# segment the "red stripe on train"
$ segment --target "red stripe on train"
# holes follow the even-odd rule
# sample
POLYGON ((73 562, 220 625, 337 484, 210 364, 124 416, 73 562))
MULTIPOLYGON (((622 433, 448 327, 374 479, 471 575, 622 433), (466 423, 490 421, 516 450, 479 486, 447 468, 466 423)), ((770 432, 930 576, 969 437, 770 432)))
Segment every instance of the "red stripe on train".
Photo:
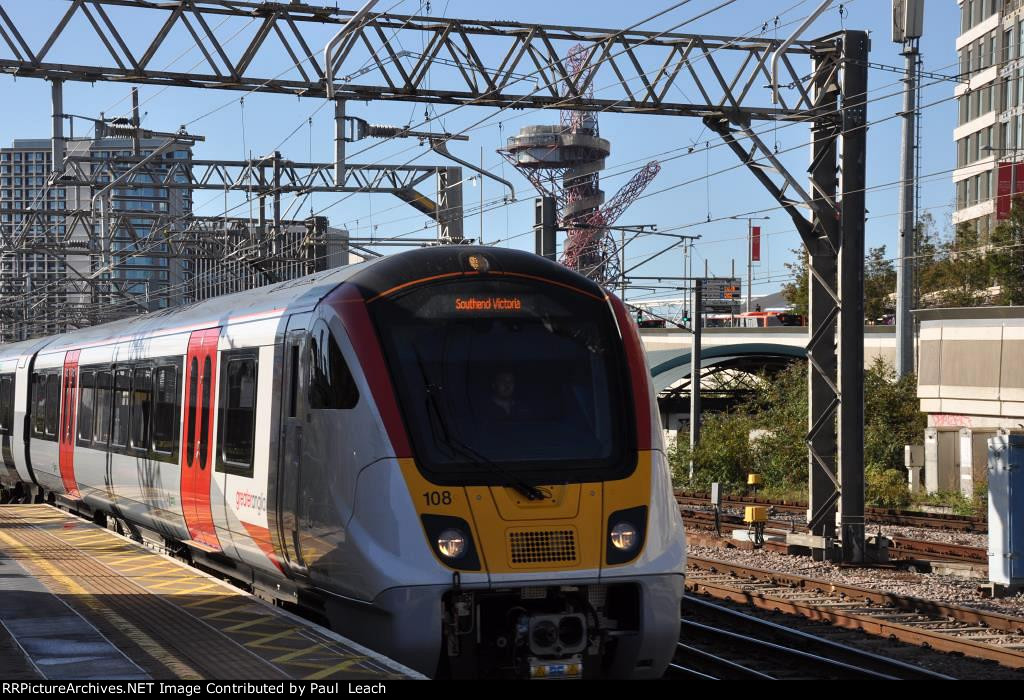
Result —
POLYGON ((344 284, 327 297, 326 302, 341 318, 368 382, 376 405, 383 421, 396 456, 401 458, 412 456, 412 451, 397 402, 390 375, 384 361, 383 352, 368 313, 366 302, 357 287, 352 284, 344 284))
POLYGON ((59 446, 59 470, 66 493, 70 498, 81 499, 74 472, 74 452, 76 436, 76 427, 78 384, 78 368, 80 349, 66 352, 62 374, 61 395, 62 408, 60 415, 58 442, 59 446))
POLYGON ((651 385, 646 363, 646 357, 636 324, 621 300, 613 295, 609 295, 609 302, 613 310, 625 348, 627 362, 629 369, 636 423, 637 449, 648 450, 652 449, 651 401, 650 397, 651 385))

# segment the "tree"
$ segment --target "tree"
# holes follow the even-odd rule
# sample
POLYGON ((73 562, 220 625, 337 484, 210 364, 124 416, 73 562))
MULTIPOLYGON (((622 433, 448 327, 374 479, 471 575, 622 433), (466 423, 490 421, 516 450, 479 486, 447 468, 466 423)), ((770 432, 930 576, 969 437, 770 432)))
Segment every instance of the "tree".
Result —
MULTIPOLYGON (((886 250, 884 245, 869 250, 865 264, 865 314, 867 319, 874 320, 892 312, 894 305, 889 296, 895 292, 896 274, 893 262, 885 257, 886 250)), ((802 247, 792 251, 796 256, 796 262, 784 264, 792 275, 792 280, 782 286, 782 292, 788 303, 794 308, 795 312, 806 317, 809 315, 809 293, 808 254, 802 247)))
POLYGON ((893 367, 880 357, 876 357, 873 363, 864 373, 865 387, 865 464, 869 467, 884 469, 904 469, 904 445, 920 442, 926 423, 926 416, 920 410, 920 404, 917 395, 916 375, 910 374, 898 378, 893 367))
MULTIPOLYGON (((708 416, 703 425, 701 442, 694 456, 695 477, 689 486, 705 488, 713 481, 741 489, 748 471, 761 475, 768 493, 783 495, 806 490, 808 461, 806 443, 807 423, 807 371, 805 363, 796 363, 772 376, 762 376, 754 396, 727 412, 708 416), (751 439, 751 430, 757 430, 756 439, 751 439)), ((865 372, 865 464, 871 480, 869 496, 877 503, 890 502, 899 490, 893 485, 906 484, 906 474, 903 468, 904 445, 920 442, 927 421, 920 411, 915 375, 897 378, 891 366, 879 357, 865 372)), ((676 482, 685 483, 689 456, 687 446, 683 445, 670 455, 676 482)))
POLYGON ((1000 290, 994 302, 1001 305, 1017 305, 1024 304, 1024 209, 1016 201, 1009 218, 997 225, 991 233, 988 249, 987 260, 992 281, 1000 290))
POLYGON ((914 275, 916 292, 915 297, 915 307, 925 307, 930 305, 929 300, 936 298, 937 294, 941 289, 941 282, 937 275, 937 262, 940 252, 935 222, 931 214, 926 212, 921 218, 915 228, 914 263, 914 275))
POLYGON ((893 296, 896 290, 896 272, 893 261, 886 259, 886 246, 882 246, 869 249, 865 262, 864 286, 865 304, 865 316, 868 321, 876 321, 888 314, 894 313, 895 307, 893 296))
POLYGON ((958 226, 952 238, 941 245, 942 254, 934 266, 934 280, 939 289, 938 294, 940 305, 950 307, 966 307, 983 305, 987 299, 987 290, 990 285, 990 275, 989 264, 975 227, 971 225, 962 224, 958 226))
POLYGON ((796 257, 796 263, 785 263, 785 266, 792 276, 792 281, 783 284, 782 289, 784 297, 793 308, 795 313, 807 318, 809 314, 809 270, 808 255, 806 249, 802 246, 792 250, 796 257))

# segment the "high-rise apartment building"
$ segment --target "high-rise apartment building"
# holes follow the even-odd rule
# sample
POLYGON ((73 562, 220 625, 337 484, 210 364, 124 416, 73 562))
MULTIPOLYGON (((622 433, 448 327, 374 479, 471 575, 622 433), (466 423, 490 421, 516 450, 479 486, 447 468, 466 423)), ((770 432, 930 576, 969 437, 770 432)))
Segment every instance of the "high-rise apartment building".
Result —
POLYGON ((1008 216, 1011 192, 1024 192, 1024 3, 1019 0, 958 0, 961 13, 960 33, 956 41, 961 79, 954 89, 959 108, 958 124, 954 130, 956 150, 954 225, 972 224, 983 237, 1000 220, 1008 216))
MULTIPOLYGON (((137 313, 140 309, 154 310, 178 303, 187 296, 188 260, 170 257, 166 242, 162 242, 152 227, 189 216, 192 206, 190 190, 161 187, 159 182, 147 187, 136 175, 133 187, 114 186, 108 194, 109 213, 123 224, 112 228, 109 245, 101 242, 98 214, 88 218, 64 217, 63 211, 97 211, 99 202, 92 199, 112 177, 97 173, 95 187, 72 185, 58 180, 48 186, 53 169, 50 139, 19 139, 0 153, 0 341, 59 332, 95 321, 137 313), (68 294, 68 280, 98 275, 109 280, 107 290, 79 290, 68 294), (3 308, 16 300, 27 308, 3 308), (48 212, 45 216, 29 216, 29 210, 48 212), (85 227, 93 226, 93 237, 85 227), (126 294, 136 301, 127 303, 126 294)), ((66 142, 66 157, 83 159, 81 172, 112 172, 114 176, 130 167, 129 162, 105 169, 100 163, 133 156, 132 139, 103 138, 99 139, 71 139, 66 142)), ((166 172, 172 162, 191 158, 190 150, 182 145, 160 155, 152 170, 157 173, 166 172)), ((140 142, 142 156, 153 153, 164 141, 153 139, 140 142)))

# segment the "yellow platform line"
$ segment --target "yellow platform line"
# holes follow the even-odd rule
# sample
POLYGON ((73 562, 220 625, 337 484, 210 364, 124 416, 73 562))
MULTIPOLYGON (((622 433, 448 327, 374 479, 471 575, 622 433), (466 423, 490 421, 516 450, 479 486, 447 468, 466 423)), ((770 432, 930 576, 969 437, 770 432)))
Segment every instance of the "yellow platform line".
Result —
POLYGON ((245 601, 240 604, 224 609, 217 609, 216 611, 208 613, 202 616, 205 619, 215 619, 238 612, 249 610, 253 604, 249 601, 245 601))
POLYGON ((115 611, 108 608, 93 595, 50 563, 34 554, 30 548, 23 546, 0 529, 0 539, 11 548, 10 553, 17 552, 60 584, 91 610, 104 617, 122 633, 169 670, 178 678, 188 680, 200 680, 204 677, 189 665, 115 611))
POLYGON ((202 592, 219 587, 216 583, 205 582, 195 586, 195 579, 191 580, 182 578, 158 583, 151 584, 149 588, 163 593, 185 595, 202 592), (178 585, 190 587, 176 590, 168 590, 178 585))
POLYGON ((303 680, 318 680, 326 678, 338 672, 348 670, 352 668, 356 665, 366 661, 366 657, 351 657, 351 658, 341 662, 329 668, 323 669, 312 674, 303 677, 303 680))
MULTIPOLYGON (((153 563, 151 552, 139 553, 136 548, 126 543, 110 542, 109 533, 75 528, 73 532, 63 527, 54 537, 72 547, 89 544, 91 551, 80 553, 101 561, 119 574, 182 608, 195 611, 197 619, 206 621, 225 635, 236 637, 250 637, 249 641, 236 640, 242 647, 263 652, 284 652, 267 660, 285 672, 289 668, 299 672, 314 671, 304 677, 311 680, 322 679, 343 671, 361 667, 369 657, 351 655, 347 649, 339 649, 320 641, 314 641, 296 629, 287 627, 279 615, 263 613, 254 609, 254 603, 248 601, 225 608, 223 603, 239 594, 224 589, 214 580, 195 587, 197 579, 165 559, 153 563), (173 599, 202 592, 205 596, 196 601, 180 602, 173 599), (318 652, 334 659, 311 660, 303 658, 318 652), (309 645, 299 648, 282 645, 282 641, 309 645), (102 558, 93 553, 102 548, 102 558)), ((58 513, 49 519, 65 524, 69 522, 58 513)), ((25 525, 32 527, 41 520, 36 513, 28 513, 35 520, 25 525)), ((104 614, 118 615, 112 610, 103 610, 104 614)))
MULTIPOLYGON (((224 632, 241 632, 255 625, 269 623, 273 624, 274 617, 268 615, 266 616, 262 616, 222 628, 224 632)), ((212 615, 204 618, 205 619, 211 619, 217 615, 212 615)), ((277 628, 281 628, 279 624, 277 628)))
POLYGON ((311 646, 301 649, 296 650, 273 659, 273 663, 287 663, 299 666, 304 665, 303 662, 296 660, 308 654, 314 650, 320 647, 320 645, 311 645, 311 646))
POLYGON ((265 636, 255 641, 247 643, 243 646, 275 651, 288 651, 291 649, 285 647, 277 648, 267 645, 279 639, 292 637, 296 635, 296 630, 292 629, 288 629, 277 633, 265 636))

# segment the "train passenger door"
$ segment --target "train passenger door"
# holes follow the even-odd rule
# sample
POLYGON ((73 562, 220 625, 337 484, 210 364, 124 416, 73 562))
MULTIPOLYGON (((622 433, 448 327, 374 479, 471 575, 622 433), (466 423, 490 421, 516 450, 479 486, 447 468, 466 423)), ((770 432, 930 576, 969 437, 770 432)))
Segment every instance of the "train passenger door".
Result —
POLYGON ((285 345, 285 369, 282 382, 281 432, 277 490, 279 497, 278 508, 281 540, 288 565, 293 573, 307 574, 307 568, 302 557, 300 539, 301 518, 303 493, 302 476, 303 431, 307 413, 305 385, 308 374, 308 334, 304 317, 302 322, 297 323, 294 317, 289 324, 285 345))
POLYGON ((185 375, 185 407, 182 444, 180 493, 184 518, 193 546, 219 552, 222 548, 215 530, 211 501, 211 486, 214 457, 214 437, 213 428, 215 410, 214 401, 217 366, 217 347, 221 328, 191 332, 186 358, 185 375))
POLYGON ((61 402, 58 437, 59 451, 59 470, 66 493, 71 498, 77 499, 81 498, 74 472, 75 422, 77 411, 78 379, 78 366, 80 350, 66 352, 62 375, 61 392, 61 402))

